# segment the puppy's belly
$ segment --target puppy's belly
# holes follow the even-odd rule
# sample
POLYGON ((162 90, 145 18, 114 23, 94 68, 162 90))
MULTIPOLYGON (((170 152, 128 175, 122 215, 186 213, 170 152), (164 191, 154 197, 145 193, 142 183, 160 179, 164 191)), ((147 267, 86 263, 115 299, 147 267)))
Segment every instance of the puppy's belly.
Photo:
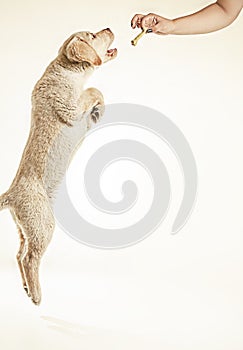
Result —
POLYGON ((60 131, 48 152, 46 163, 45 171, 43 180, 46 191, 51 201, 54 199, 56 191, 58 186, 62 180, 71 159, 78 146, 83 139, 89 127, 85 117, 80 121, 74 122, 72 128, 65 125, 60 129, 60 131))

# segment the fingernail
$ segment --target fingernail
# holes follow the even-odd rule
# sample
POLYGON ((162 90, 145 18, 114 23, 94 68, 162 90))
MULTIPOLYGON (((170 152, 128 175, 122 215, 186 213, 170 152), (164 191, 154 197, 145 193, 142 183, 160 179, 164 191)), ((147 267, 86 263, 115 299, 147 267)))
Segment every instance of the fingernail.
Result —
POLYGON ((152 29, 147 29, 146 33, 152 33, 153 32, 152 29))

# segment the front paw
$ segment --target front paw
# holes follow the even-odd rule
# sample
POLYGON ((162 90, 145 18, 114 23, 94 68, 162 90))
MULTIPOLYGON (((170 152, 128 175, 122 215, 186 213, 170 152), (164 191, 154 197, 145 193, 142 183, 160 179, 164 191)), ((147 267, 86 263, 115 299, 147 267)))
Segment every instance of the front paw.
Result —
POLYGON ((90 116, 93 122, 96 123, 98 122, 101 117, 104 113, 104 105, 99 103, 93 107, 91 111, 90 116))

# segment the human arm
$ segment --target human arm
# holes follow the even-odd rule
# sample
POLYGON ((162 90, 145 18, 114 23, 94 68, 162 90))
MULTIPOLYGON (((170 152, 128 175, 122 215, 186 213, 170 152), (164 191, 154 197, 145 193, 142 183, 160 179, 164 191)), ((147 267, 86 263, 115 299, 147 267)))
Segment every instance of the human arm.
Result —
POLYGON ((187 16, 180 17, 173 19, 168 19, 155 14, 141 15, 135 15, 132 20, 132 27, 148 28, 152 29, 153 33, 162 35, 169 34, 185 35, 186 34, 203 34, 219 30, 231 24, 238 16, 243 6, 243 0, 219 0, 212 4, 211 4, 197 12, 187 16))

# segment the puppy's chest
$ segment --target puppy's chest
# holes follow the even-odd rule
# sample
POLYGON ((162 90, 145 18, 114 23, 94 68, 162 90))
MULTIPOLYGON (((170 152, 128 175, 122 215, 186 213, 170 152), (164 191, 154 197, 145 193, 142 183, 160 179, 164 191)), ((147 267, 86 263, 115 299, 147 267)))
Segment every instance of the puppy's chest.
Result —
POLYGON ((48 152, 46 162, 44 178, 44 183, 49 196, 50 198, 53 192, 62 179, 68 166, 70 159, 85 135, 90 126, 89 117, 83 117, 82 119, 74 122, 72 128, 65 125, 62 127, 53 143, 48 152))

